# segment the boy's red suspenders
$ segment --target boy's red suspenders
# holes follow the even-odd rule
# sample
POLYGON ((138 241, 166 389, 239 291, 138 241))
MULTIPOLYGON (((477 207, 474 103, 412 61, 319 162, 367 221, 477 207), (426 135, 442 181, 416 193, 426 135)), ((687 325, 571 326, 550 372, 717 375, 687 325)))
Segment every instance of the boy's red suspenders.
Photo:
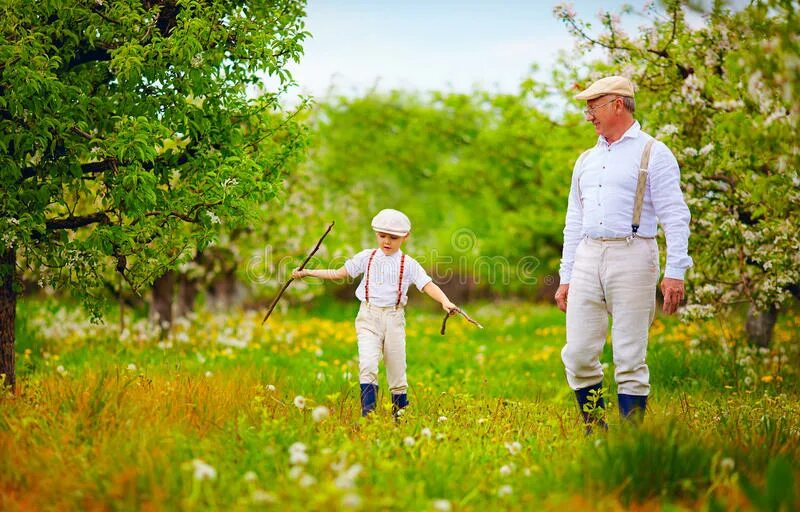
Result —
MULTIPOLYGON (((402 295, 402 281, 404 273, 404 267, 405 253, 401 254, 399 277, 398 284, 397 300, 395 307, 400 306, 402 295)), ((377 251, 375 248, 370 255, 366 271, 365 286, 365 301, 369 304, 369 282, 371 265, 377 251)))

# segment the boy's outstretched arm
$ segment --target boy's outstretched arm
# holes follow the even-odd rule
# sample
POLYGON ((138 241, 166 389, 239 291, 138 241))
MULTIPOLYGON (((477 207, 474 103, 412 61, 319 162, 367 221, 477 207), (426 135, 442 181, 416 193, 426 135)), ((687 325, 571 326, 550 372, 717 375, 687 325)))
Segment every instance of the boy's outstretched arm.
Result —
POLYGON ((304 269, 300 270, 296 269, 292 272, 291 278, 295 279, 299 279, 310 276, 322 279, 333 280, 346 278, 348 275, 346 268, 344 266, 338 269, 304 269))
POLYGON ((451 302, 442 290, 433 282, 429 282, 428 284, 423 287, 422 291, 441 304, 444 310, 451 314, 458 307, 451 302))

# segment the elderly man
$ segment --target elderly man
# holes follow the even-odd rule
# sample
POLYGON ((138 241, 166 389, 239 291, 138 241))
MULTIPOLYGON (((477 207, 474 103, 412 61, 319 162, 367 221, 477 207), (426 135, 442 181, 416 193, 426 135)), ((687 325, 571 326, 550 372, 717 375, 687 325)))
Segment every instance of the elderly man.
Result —
POLYGON ((594 411, 605 407, 602 395, 603 370, 599 358, 606 340, 609 315, 612 320, 611 335, 620 414, 624 417, 643 416, 650 388, 648 367, 645 361, 649 329, 655 314, 655 292, 660 272, 659 252, 655 237, 659 220, 666 234, 667 252, 665 275, 661 283, 664 313, 673 314, 684 297, 684 273, 693 263, 687 253, 690 213, 681 193, 679 167, 671 151, 662 143, 644 132, 633 116, 635 108, 633 83, 620 75, 598 80, 574 98, 587 101, 586 119, 592 122, 599 137, 595 146, 582 154, 574 166, 567 210, 559 288, 554 297, 560 309, 566 312, 566 344, 562 351, 568 383, 575 392, 588 433, 594 421, 607 428, 605 421, 594 411))

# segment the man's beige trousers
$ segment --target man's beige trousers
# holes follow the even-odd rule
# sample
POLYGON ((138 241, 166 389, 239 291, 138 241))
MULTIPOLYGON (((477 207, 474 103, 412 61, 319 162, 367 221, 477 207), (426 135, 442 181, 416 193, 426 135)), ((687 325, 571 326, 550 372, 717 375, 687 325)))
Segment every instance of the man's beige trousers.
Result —
POLYGON ((648 395, 650 390, 648 366, 645 361, 648 341, 648 331, 655 314, 655 295, 659 272, 658 246, 655 240, 635 238, 631 241, 602 241, 585 238, 577 247, 572 275, 569 285, 566 318, 566 344, 562 351, 568 383, 574 391, 603 381, 603 370, 599 359, 606 341, 609 315, 612 320, 611 338, 618 393, 643 396, 648 395))

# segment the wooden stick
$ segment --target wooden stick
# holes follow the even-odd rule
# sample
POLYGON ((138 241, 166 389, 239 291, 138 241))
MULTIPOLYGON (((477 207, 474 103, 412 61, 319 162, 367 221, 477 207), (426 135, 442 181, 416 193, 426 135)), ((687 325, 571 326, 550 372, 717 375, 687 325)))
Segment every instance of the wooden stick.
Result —
MULTIPOLYGON (((290 284, 294 279, 290 277, 273 300, 262 322, 262 326, 266 322, 281 297, 290 284)), ((331 222, 326 231, 319 240, 313 250, 309 254, 297 270, 302 270, 319 248, 324 239, 332 229, 335 223, 336 222, 331 222)))
POLYGON ((447 321, 450 316, 457 314, 461 314, 465 319, 479 328, 483 330, 483 326, 472 318, 464 311, 460 308, 456 308, 446 314, 443 320, 442 325, 440 332, 441 336, 445 334, 446 326, 447 321))

